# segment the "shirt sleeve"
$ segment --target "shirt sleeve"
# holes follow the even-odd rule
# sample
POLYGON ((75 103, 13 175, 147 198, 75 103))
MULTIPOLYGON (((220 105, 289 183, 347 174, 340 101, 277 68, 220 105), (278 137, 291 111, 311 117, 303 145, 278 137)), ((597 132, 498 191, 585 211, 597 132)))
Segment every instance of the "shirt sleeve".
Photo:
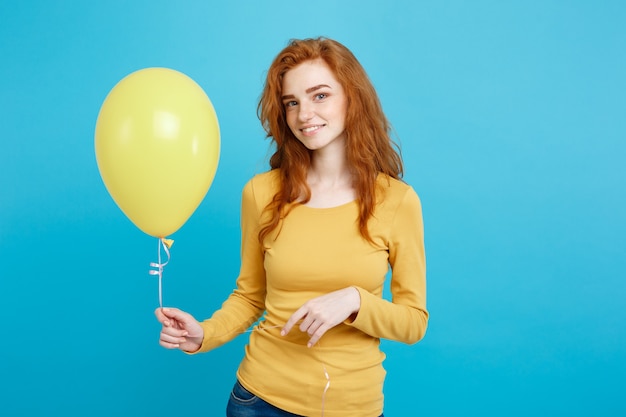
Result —
POLYGON ((257 202, 252 180, 245 185, 242 195, 241 214, 241 268, 236 284, 236 288, 219 310, 214 313, 211 318, 200 323, 204 331, 204 337, 202 345, 197 352, 205 352, 220 346, 233 339, 252 325, 262 314, 265 308, 266 279, 263 261, 263 251, 258 239, 259 224, 262 209, 257 202))
POLYGON ((426 306, 426 291, 424 234, 421 205, 419 198, 413 189, 409 187, 394 209, 395 211, 390 218, 388 237, 389 262, 392 270, 391 285, 392 301, 390 302, 359 287, 355 287, 359 292, 361 299, 361 307, 355 319, 346 323, 372 336, 403 342, 409 344, 415 343, 422 339, 426 331, 429 316, 426 306))

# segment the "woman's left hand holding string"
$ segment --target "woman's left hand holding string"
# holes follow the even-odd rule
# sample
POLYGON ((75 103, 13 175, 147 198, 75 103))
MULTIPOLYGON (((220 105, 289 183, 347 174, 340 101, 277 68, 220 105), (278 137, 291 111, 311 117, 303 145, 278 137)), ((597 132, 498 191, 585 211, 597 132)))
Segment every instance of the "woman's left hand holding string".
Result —
POLYGON ((313 299, 309 300, 296 311, 291 316, 281 331, 281 335, 285 336, 289 333, 294 325, 300 320, 303 320, 299 327, 302 332, 308 333, 311 337, 307 345, 309 347, 314 346, 325 333, 330 329, 343 322, 352 315, 358 313, 360 306, 360 295, 357 289, 353 287, 348 287, 341 290, 335 291, 313 299))

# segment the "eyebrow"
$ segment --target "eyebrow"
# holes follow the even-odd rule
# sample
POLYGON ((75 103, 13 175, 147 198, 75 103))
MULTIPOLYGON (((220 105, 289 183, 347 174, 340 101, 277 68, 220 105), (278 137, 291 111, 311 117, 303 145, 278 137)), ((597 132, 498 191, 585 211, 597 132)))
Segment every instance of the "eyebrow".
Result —
MULTIPOLYGON (((304 91, 308 94, 323 88, 327 88, 332 89, 329 85, 324 84, 321 84, 314 86, 307 89, 304 91)), ((283 100, 292 99, 296 97, 293 95, 285 95, 280 98, 283 100)))

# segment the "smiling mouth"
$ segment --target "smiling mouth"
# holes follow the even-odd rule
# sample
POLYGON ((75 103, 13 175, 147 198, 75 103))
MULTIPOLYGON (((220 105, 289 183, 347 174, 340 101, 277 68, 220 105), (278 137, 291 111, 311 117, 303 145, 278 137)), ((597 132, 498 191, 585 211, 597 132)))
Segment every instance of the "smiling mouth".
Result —
POLYGON ((312 126, 301 129, 302 132, 305 133, 309 133, 317 130, 323 127, 325 125, 314 125, 316 126, 312 126))

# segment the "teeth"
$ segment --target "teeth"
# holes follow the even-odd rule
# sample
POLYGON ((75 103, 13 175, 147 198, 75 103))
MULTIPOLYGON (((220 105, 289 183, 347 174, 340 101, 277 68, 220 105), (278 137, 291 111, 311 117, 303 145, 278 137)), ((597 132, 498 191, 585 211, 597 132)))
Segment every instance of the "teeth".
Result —
POLYGON ((305 133, 311 132, 318 129, 320 127, 318 126, 311 126, 313 127, 308 127, 301 130, 305 133))

